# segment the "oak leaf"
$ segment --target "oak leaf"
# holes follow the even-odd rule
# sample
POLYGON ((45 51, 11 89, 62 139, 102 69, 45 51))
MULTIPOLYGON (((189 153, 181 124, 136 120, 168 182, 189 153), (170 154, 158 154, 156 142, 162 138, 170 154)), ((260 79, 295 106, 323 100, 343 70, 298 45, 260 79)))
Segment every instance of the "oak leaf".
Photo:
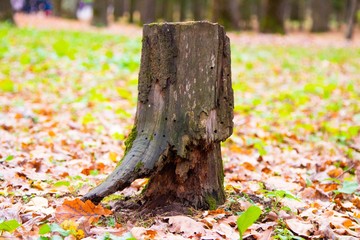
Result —
POLYGON ((85 217, 90 224, 98 221, 100 216, 107 216, 113 213, 112 212, 112 211, 104 208, 100 205, 97 205, 93 204, 89 199, 85 202, 81 201, 81 200, 77 198, 73 200, 64 200, 63 204, 62 205, 57 207, 56 210, 55 216, 57 221, 62 222, 65 220, 73 220, 75 221, 80 218, 85 217))
POLYGON ((291 230, 298 235, 305 237, 308 237, 313 233, 315 228, 313 224, 309 222, 304 221, 299 219, 293 218, 294 219, 289 219, 285 220, 286 224, 290 230, 291 230))

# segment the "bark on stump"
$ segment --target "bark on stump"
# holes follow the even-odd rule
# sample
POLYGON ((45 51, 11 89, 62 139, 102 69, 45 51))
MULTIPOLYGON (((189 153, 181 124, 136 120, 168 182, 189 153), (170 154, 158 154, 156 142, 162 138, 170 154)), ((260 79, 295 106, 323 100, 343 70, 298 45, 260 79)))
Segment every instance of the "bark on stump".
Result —
POLYGON ((224 174, 221 155, 220 142, 225 140, 232 134, 233 124, 233 92, 231 82, 230 53, 230 44, 223 27, 219 25, 201 21, 201 22, 154 24, 145 25, 143 31, 143 41, 138 91, 138 104, 135 125, 126 142, 125 156, 119 165, 104 182, 83 197, 98 203, 104 197, 130 185, 133 180, 143 177, 150 177, 149 183, 144 193, 144 197, 147 202, 146 206, 152 208, 176 202, 197 208, 214 208, 225 201, 223 185, 224 174))

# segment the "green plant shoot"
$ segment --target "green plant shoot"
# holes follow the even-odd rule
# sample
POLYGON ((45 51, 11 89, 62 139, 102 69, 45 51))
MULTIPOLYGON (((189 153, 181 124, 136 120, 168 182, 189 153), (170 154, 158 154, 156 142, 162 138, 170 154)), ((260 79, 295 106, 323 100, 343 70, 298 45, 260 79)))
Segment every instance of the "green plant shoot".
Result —
POLYGON ((251 206, 244 212, 238 217, 237 222, 237 226, 239 231, 240 239, 241 240, 243 239, 243 235, 246 230, 259 218, 262 212, 260 208, 258 206, 252 205, 254 206, 251 206))

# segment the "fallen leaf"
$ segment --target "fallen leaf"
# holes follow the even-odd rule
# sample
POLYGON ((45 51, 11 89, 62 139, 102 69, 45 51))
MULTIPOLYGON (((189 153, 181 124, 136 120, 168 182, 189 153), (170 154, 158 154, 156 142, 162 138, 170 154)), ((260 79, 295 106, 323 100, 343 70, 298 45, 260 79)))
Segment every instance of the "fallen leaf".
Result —
POLYGON ((155 239, 156 235, 157 235, 157 231, 149 229, 145 231, 144 234, 148 239, 155 239))
POLYGON ((164 218, 164 220, 168 221, 169 227, 169 231, 173 233, 177 233, 182 234, 186 237, 190 237, 199 234, 203 234, 205 233, 204 226, 203 224, 196 221, 188 217, 184 216, 174 216, 170 217, 164 218))
POLYGON ((360 209, 360 197, 356 196, 352 199, 353 206, 354 205, 356 208, 360 209))
POLYGON ((336 168, 334 169, 333 169, 327 172, 327 174, 330 175, 328 176, 332 178, 336 178, 339 177, 342 173, 343 175, 343 170, 340 168, 336 168))
POLYGON ((254 171, 256 169, 252 164, 248 162, 244 162, 242 165, 244 168, 250 171, 254 171))
POLYGON ((55 216, 57 221, 62 222, 65 220, 72 220, 76 221, 78 219, 82 217, 85 217, 89 223, 97 222, 100 216, 107 216, 113 213, 109 210, 104 208, 100 205, 95 205, 89 200, 87 200, 84 204, 84 202, 77 198, 73 200, 65 200, 63 204, 62 205, 57 207, 56 210, 55 216))
POLYGON ((109 159, 113 162, 117 162, 118 160, 117 161, 118 154, 115 152, 109 152, 109 159))
POLYGON ((139 190, 139 189, 143 187, 148 183, 148 179, 146 178, 142 178, 144 179, 137 179, 131 183, 131 187, 139 190))
POLYGON ((291 230, 298 235, 305 237, 309 237, 314 230, 314 225, 308 222, 295 218, 291 219, 284 220, 289 229, 291 230))

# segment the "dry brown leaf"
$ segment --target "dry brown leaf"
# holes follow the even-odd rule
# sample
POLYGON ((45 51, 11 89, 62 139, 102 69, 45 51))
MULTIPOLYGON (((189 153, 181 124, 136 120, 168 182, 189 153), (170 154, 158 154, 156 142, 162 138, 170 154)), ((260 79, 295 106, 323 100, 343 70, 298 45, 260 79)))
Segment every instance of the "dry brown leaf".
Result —
POLYGON ((336 197, 335 202, 337 205, 338 206, 342 209, 340 210, 347 211, 351 211, 354 207, 353 203, 349 201, 344 201, 346 202, 341 201, 341 199, 337 198, 336 197))
POLYGON ((266 167, 264 167, 261 171, 266 174, 268 174, 272 173, 272 170, 270 168, 266 167))
POLYGON ((204 234, 205 232, 204 225, 188 217, 184 216, 175 216, 171 217, 168 217, 164 220, 168 220, 169 228, 168 228, 170 232, 175 233, 181 233, 183 236, 188 237, 193 236, 199 234, 204 234))
POLYGON ((240 236, 238 236, 238 232, 236 232, 234 228, 230 227, 228 224, 220 223, 219 226, 220 231, 225 235, 225 239, 236 239, 240 236))
POLYGON ((139 189, 143 187, 148 183, 148 179, 146 178, 142 178, 144 179, 137 179, 133 182, 131 183, 131 187, 139 190, 139 189))
POLYGON ((205 226, 206 226, 210 229, 212 229, 214 224, 215 223, 217 222, 214 218, 208 217, 203 218, 205 219, 201 219, 201 222, 205 224, 205 226))
POLYGON ((331 183, 327 184, 323 184, 319 186, 322 187, 325 192, 329 192, 335 190, 337 190, 338 186, 338 184, 334 183, 331 183))
POLYGON ((326 201, 330 198, 329 197, 326 193, 319 189, 311 187, 306 187, 308 188, 303 189, 299 194, 302 199, 306 199, 313 200, 317 199, 321 200, 326 201))
POLYGON ((355 196, 352 200, 353 205, 357 208, 360 209, 360 197, 355 196))
POLYGON ((258 239, 259 240, 268 240, 272 239, 271 236, 273 232, 273 231, 272 227, 271 229, 268 229, 261 233, 258 239))
POLYGON ((87 222, 92 223, 98 221, 99 217, 103 215, 107 216, 113 213, 109 210, 104 208, 100 205, 95 205, 89 200, 87 200, 84 204, 84 202, 77 198, 73 200, 65 200, 63 204, 62 205, 57 207, 56 210, 55 216, 57 221, 61 222, 65 220, 72 220, 76 221, 78 219, 84 216, 87 220, 87 222))
POLYGON ((289 219, 285 220, 286 223, 289 229, 291 230, 295 233, 301 236, 305 237, 309 237, 310 235, 314 230, 314 225, 310 223, 294 218, 293 219, 289 219))
POLYGON ((49 207, 49 203, 47 199, 42 197, 34 197, 24 206, 24 210, 27 212, 33 211, 32 212, 48 214, 52 214, 54 213, 54 209, 51 207, 49 207))

